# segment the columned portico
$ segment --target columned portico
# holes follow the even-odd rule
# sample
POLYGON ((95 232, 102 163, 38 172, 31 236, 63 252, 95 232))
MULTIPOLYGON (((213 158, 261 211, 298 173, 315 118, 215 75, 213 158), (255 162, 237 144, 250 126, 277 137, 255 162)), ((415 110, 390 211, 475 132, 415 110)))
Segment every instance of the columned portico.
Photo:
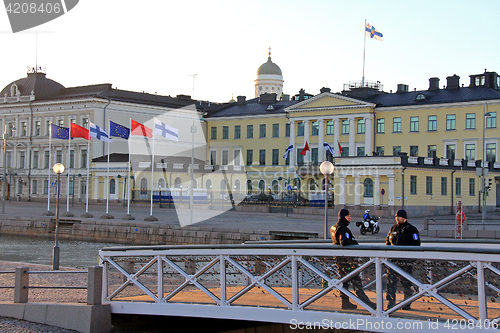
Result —
POLYGON ((372 145, 372 117, 365 117, 365 154, 369 156, 372 156, 372 150, 373 152, 372 145))

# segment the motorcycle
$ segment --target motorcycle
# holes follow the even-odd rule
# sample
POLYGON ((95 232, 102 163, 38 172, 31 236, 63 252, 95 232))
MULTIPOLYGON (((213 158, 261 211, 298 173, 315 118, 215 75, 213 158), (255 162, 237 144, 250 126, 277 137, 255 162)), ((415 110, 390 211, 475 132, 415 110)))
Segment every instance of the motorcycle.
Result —
POLYGON ((358 221, 355 223, 356 227, 359 227, 361 235, 365 235, 367 232, 371 232, 373 234, 377 234, 380 230, 380 228, 378 222, 380 218, 372 218, 368 220, 358 221))

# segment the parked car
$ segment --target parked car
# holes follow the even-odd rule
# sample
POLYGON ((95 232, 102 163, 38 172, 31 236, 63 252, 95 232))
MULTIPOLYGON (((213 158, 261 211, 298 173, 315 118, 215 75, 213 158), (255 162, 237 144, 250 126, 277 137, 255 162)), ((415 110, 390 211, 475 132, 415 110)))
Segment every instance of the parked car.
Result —
POLYGON ((262 192, 257 194, 256 194, 246 198, 244 201, 247 202, 263 202, 274 201, 274 199, 272 195, 262 192))

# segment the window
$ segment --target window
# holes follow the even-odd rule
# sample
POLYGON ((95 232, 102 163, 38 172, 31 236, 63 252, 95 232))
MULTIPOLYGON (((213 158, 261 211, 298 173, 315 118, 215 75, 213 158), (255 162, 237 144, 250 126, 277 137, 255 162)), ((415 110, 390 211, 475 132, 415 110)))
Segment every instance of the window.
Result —
POLYGON ((21 136, 27 136, 27 124, 26 122, 22 122, 21 125, 21 136))
POLYGON ((348 157, 349 155, 349 147, 342 147, 341 154, 342 157, 348 157))
POLYGON ((35 121, 35 131, 34 136, 40 136, 41 134, 41 122, 42 121, 39 120, 35 121))
POLYGON ((455 159, 456 153, 456 148, 455 144, 448 144, 450 145, 446 145, 446 158, 449 159, 455 159))
POLYGON ((461 196, 462 195, 461 192, 461 178, 456 178, 455 183, 455 193, 457 196, 461 196))
POLYGON ((235 166, 240 166, 241 164, 241 160, 240 162, 241 156, 241 151, 238 149, 237 149, 233 151, 233 157, 234 155, 233 164, 235 166))
POLYGON ((341 134, 349 134, 349 120, 343 120, 342 123, 342 127, 341 134))
POLYGON ((87 150, 81 150, 81 168, 86 168, 87 166, 87 150))
POLYGON ((311 163, 314 165, 318 164, 318 148, 311 148, 311 163))
POLYGON ((469 196, 475 196, 475 179, 473 178, 469 178, 469 196))
POLYGON ((20 169, 24 169, 25 167, 25 154, 27 153, 23 152, 20 152, 20 160, 19 167, 20 169))
POLYGON ((494 143, 487 143, 486 146, 486 160, 491 163, 495 163, 496 159, 496 144, 494 143))
MULTIPOLYGON (((111 179, 110 182, 109 190, 110 194, 115 194, 116 192, 116 183, 115 179, 111 179)), ((73 192, 71 189, 71 183, 70 185, 70 193, 74 193, 73 192)))
POLYGON ((496 112, 489 112, 490 114, 490 116, 486 118, 486 128, 496 128, 496 112))
POLYGON ((471 114, 466 114, 466 129, 475 129, 476 127, 476 114, 474 113, 469 113, 471 114))
POLYGON ((6 151, 6 162, 7 168, 11 168, 12 166, 12 152, 8 151, 7 153, 6 151))
POLYGON ((419 117, 410 117, 410 132, 419 132, 419 117))
POLYGON ((247 150, 247 156, 246 163, 247 161, 246 165, 252 165, 253 163, 253 151, 254 150, 251 149, 247 150))
POLYGON ((304 164, 304 155, 300 154, 297 154, 297 165, 301 166, 302 165, 304 164))
POLYGON ((290 123, 286 123, 285 126, 285 137, 290 137, 290 123))
POLYGON ((272 182, 272 189, 273 193, 278 194, 279 190, 279 187, 278 180, 274 179, 272 182))
POLYGON ((14 127, 13 123, 8 123, 8 136, 12 137, 14 132, 14 127))
POLYGON ((437 157, 437 150, 436 145, 428 145, 427 153, 427 157, 433 158, 437 157))
POLYGON ((259 134, 259 138, 265 138, 266 136, 266 124, 261 124, 260 127, 259 134))
POLYGON ((227 165, 229 164, 229 151, 227 150, 222 150, 222 165, 228 166, 227 165))
POLYGON ((397 117, 393 118, 393 133, 401 133, 401 119, 400 117, 397 117))
POLYGON ((217 140, 217 127, 211 127, 211 140, 217 140))
POLYGON ((70 150, 70 163, 69 161, 70 166, 68 167, 73 168, 74 168, 75 162, 74 164, 75 160, 75 157, 74 152, 75 154, 74 150, 70 150))
POLYGON ((393 146, 393 156, 399 156, 401 152, 401 146, 393 146))
POLYGON ((363 183, 364 187, 364 197, 371 198, 373 198, 373 183, 372 179, 368 178, 366 178, 363 183))
POLYGON ((365 156, 365 147, 357 147, 357 156, 365 156))
POLYGON ((265 190, 265 181, 262 179, 261 179, 258 184, 258 188, 260 192, 264 192, 265 190))
MULTIPOLYGON (((61 150, 57 150, 56 153, 56 159, 55 163, 62 163, 62 152, 61 150)), ((50 165, 49 167, 51 167, 50 165)))
POLYGON ((57 125, 61 127, 65 126, 64 125, 64 119, 58 119, 57 121, 57 125))
POLYGON ((417 194, 417 176, 410 176, 410 194, 415 195, 417 194))
POLYGON ((87 118, 83 118, 82 121, 82 127, 87 128, 85 129, 89 129, 89 119, 87 118))
POLYGON ((253 138, 253 125, 247 125, 247 139, 252 138, 253 138))
POLYGON ((227 140, 229 136, 229 127, 227 126, 223 126, 223 134, 222 138, 223 140, 227 140))
POLYGON ((74 119, 70 119, 70 123, 76 124, 74 123, 76 123, 76 119, 72 118, 74 119))
POLYGON ((475 160, 475 144, 466 144, 465 147, 465 152, 466 152, 465 156, 466 160, 475 160))
POLYGON ((20 178, 19 177, 18 184, 18 192, 16 193, 21 194, 23 193, 23 180, 20 178))
POLYGON ((216 150, 211 150, 210 153, 209 159, 210 165, 216 165, 216 152, 217 154, 216 150))
POLYGON ((357 126, 357 134, 365 134, 366 129, 365 126, 365 119, 358 119, 357 126))
POLYGON ((247 191, 248 194, 251 194, 253 190, 253 185, 252 180, 248 179, 246 183, 247 191))
POLYGON ((432 177, 427 176, 426 179, 426 195, 432 195, 432 177))
POLYGON ((410 156, 418 156, 418 146, 410 146, 410 156))
POLYGON ((376 151, 377 156, 384 156, 384 146, 377 146, 375 151, 376 151))
POLYGON ((441 177, 441 195, 447 195, 447 177, 441 177))
POLYGON ((239 125, 235 125, 234 132, 234 138, 236 139, 240 139, 241 137, 241 126, 239 125))
POLYGON ((259 149, 259 165, 263 165, 267 164, 265 162, 266 152, 265 154, 265 149, 261 149, 260 151, 259 149))
POLYGON ((48 194, 49 185, 48 180, 44 180, 43 185, 43 194, 46 195, 48 194))
POLYGON ((304 136, 304 124, 303 122, 299 122, 298 124, 297 122, 297 136, 304 136))
POLYGON ((326 135, 334 135, 334 122, 332 121, 327 121, 326 126, 326 135))
POLYGON ((433 115, 434 116, 428 116, 428 131, 436 131, 437 129, 437 116, 433 115))
POLYGON ((46 123, 46 135, 49 135, 51 123, 51 120, 47 120, 46 123))
POLYGON ((49 155, 50 157, 49 151, 45 151, 44 164, 44 168, 50 168, 49 161, 49 155))
POLYGON ((279 149, 272 149, 272 165, 279 165, 279 149))
POLYGON ((446 118, 446 130, 455 130, 456 128, 456 115, 454 114, 452 115, 447 115, 446 118))
POLYGON ((34 151, 33 153, 33 157, 32 168, 34 169, 38 169, 39 165, 39 153, 38 151, 34 151))
POLYGON ((319 134, 319 125, 318 121, 314 121, 313 123, 312 121, 312 128, 311 135, 314 136, 318 136, 319 134))
POLYGON ((385 119, 383 118, 379 119, 377 119, 377 133, 385 133, 385 119))
POLYGON ((279 124, 273 124, 272 129, 272 137, 276 138, 279 137, 279 124))
POLYGON ((32 180, 32 194, 36 195, 38 192, 38 181, 36 180, 32 180))

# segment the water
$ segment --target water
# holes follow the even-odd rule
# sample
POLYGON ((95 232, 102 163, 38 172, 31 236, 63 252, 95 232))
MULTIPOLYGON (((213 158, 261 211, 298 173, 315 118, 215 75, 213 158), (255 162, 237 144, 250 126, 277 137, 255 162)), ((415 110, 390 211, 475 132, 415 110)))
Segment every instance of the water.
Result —
MULTIPOLYGON (((27 237, 7 235, 0 235, 0 260, 9 261, 30 263, 48 265, 52 265, 52 251, 54 244, 54 238, 47 238, 27 237)), ((89 242, 85 241, 65 240, 59 240, 60 254, 60 267, 81 267, 85 268, 98 265, 98 252, 102 247, 117 246, 121 246, 115 243, 89 242)))

